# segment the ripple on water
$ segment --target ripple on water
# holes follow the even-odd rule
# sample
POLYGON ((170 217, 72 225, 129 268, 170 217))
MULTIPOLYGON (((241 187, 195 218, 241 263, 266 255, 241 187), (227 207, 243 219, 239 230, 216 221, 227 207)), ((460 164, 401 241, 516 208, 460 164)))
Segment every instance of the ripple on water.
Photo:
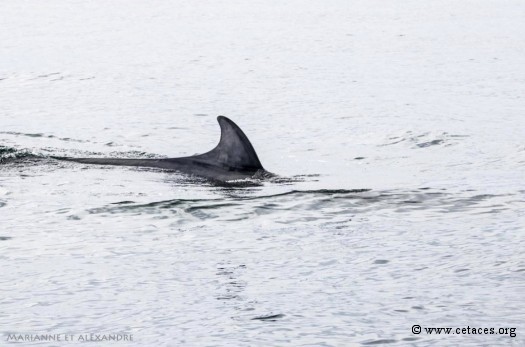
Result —
POLYGON ((371 340, 360 343, 363 345, 378 345, 385 344, 396 343, 397 341, 398 340, 390 339, 380 339, 376 340, 371 340))
POLYGON ((414 148, 425 148, 442 145, 448 146, 452 146, 457 144, 461 139, 469 137, 468 135, 450 134, 446 132, 440 133, 434 134, 436 133, 427 132, 420 134, 415 134, 411 131, 407 131, 405 134, 398 136, 392 136, 386 139, 386 143, 381 144, 378 146, 390 146, 405 143, 410 145, 414 148))
MULTIPOLYGON (((493 212, 496 200, 499 212, 508 208, 506 200, 513 201, 514 195, 466 194, 455 194, 423 188, 420 190, 404 192, 400 191, 373 191, 364 189, 354 190, 295 190, 271 195, 249 196, 231 194, 227 197, 208 199, 174 199, 142 203, 125 200, 99 207, 87 209, 87 215, 144 214, 160 215, 168 213, 184 220, 238 220, 260 216, 274 215, 280 218, 280 223, 289 224, 300 222, 321 222, 336 227, 338 223, 345 223, 351 220, 348 216, 373 211, 383 211, 391 213, 406 213, 427 211, 437 216, 444 213, 468 213, 475 214, 493 212)), ((385 264, 388 260, 377 260, 377 264, 385 264)))
POLYGON ((258 316, 251 319, 254 320, 271 321, 275 321, 277 320, 285 317, 285 315, 283 314, 271 314, 269 315, 258 316))

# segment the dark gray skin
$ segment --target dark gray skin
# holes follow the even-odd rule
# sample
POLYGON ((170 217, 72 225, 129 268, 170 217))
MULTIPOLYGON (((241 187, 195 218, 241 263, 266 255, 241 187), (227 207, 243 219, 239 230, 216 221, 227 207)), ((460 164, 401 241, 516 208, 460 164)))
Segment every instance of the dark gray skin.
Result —
POLYGON ((223 116, 217 117, 221 130, 221 137, 218 145, 212 150, 203 154, 186 157, 163 159, 128 159, 106 158, 62 158, 54 157, 57 159, 77 162, 87 164, 110 165, 145 167, 149 167, 173 170, 186 174, 198 176, 213 180, 224 181, 249 178, 256 176, 260 178, 272 176, 274 175, 264 170, 253 147, 248 139, 241 129, 231 120, 223 116))

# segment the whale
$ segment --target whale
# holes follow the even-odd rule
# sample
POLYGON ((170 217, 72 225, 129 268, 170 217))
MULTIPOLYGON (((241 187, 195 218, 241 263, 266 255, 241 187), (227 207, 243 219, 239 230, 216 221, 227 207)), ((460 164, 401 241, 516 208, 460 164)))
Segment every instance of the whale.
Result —
POLYGON ((206 153, 190 156, 173 158, 151 159, 102 158, 51 157, 55 159, 86 164, 157 168, 176 171, 183 174, 195 176, 211 180, 222 181, 239 180, 253 178, 261 179, 276 176, 264 169, 253 147, 248 138, 240 128, 231 120, 224 116, 218 116, 217 120, 220 126, 221 132, 220 140, 216 147, 206 153))

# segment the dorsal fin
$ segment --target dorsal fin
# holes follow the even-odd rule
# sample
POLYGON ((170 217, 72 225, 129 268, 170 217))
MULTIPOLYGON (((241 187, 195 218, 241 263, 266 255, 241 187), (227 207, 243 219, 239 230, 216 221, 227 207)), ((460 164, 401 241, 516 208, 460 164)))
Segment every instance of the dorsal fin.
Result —
POLYGON ((212 160, 225 167, 240 170, 256 171, 263 168, 255 151, 252 145, 245 134, 243 132, 235 123, 226 117, 219 115, 217 119, 221 129, 221 135, 219 143, 213 150, 197 157, 208 160, 212 160))

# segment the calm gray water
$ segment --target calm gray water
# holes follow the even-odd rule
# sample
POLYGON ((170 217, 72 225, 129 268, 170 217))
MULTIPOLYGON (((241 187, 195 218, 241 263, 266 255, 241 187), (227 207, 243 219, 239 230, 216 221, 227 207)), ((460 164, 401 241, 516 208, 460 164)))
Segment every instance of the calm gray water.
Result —
MULTIPOLYGON (((521 1, 248 1, 155 1, 5 1, 0 4, 0 336, 2 345, 11 345, 8 334, 133 334, 133 341, 97 343, 106 346, 492 346, 525 345, 525 68, 525 4, 521 1), (281 176, 277 180, 218 185, 166 171, 84 165, 55 161, 48 156, 176 157, 204 152, 214 147, 220 136, 216 115, 230 116, 249 136, 265 168, 281 176), (516 336, 472 334, 439 335, 411 332, 414 324, 427 327, 515 328, 516 336)), ((81 342, 22 342, 24 346, 70 346, 81 342)))

